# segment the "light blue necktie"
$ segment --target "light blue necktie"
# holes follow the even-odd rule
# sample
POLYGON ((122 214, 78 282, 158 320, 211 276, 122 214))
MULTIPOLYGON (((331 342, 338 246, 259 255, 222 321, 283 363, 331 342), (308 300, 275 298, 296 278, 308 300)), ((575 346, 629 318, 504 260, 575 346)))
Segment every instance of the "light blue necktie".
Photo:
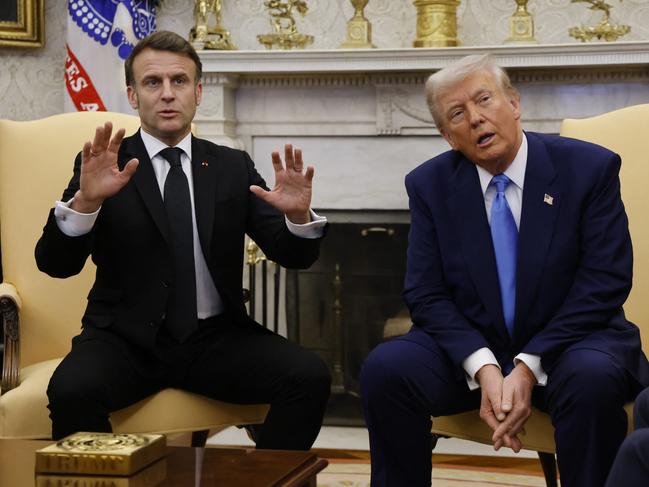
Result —
POLYGON ((514 321, 516 300, 516 271, 518 232, 514 218, 505 196, 505 190, 510 181, 508 177, 503 174, 499 174, 493 177, 490 184, 495 185, 496 193, 491 209, 491 219, 490 223, 492 239, 494 247, 502 301, 502 307, 506 326, 510 335, 513 336, 514 321))

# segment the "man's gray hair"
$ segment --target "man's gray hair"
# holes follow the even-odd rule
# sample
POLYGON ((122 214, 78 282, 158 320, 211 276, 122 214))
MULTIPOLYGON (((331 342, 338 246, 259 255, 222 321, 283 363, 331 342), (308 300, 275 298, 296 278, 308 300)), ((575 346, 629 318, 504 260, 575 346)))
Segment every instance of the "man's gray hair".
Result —
POLYGON ((518 92, 512 85, 510 80, 505 70, 498 65, 492 55, 488 54, 481 55, 470 55, 463 58, 455 63, 440 70, 430 76, 427 80, 425 86, 426 99, 435 124, 439 128, 443 127, 444 120, 437 104, 438 97, 444 94, 454 87, 453 86, 474 74, 478 72, 485 71, 491 74, 502 89, 504 93, 508 93, 518 97, 518 92))

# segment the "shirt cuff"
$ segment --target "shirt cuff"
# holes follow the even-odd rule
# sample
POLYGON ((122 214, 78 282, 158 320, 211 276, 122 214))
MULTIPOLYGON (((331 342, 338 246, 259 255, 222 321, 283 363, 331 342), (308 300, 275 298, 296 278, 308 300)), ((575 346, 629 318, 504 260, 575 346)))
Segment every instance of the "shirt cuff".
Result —
POLYGON ((74 198, 66 202, 56 201, 54 212, 56 223, 61 232, 70 237, 76 237, 88 234, 92 229, 97 218, 99 212, 101 208, 90 214, 80 213, 70 208, 70 206, 74 198))
POLYGON ((462 366, 466 374, 466 380, 470 390, 474 390, 480 387, 479 383, 475 378, 475 376, 480 369, 484 366, 493 364, 500 368, 500 367, 492 351, 486 347, 484 347, 477 350, 471 354, 462 362, 462 366))
POLYGON ((323 229, 327 222, 326 217, 317 215, 314 211, 310 209, 311 221, 305 224, 297 224, 293 223, 285 216, 286 225, 289 231, 296 236, 301 238, 314 239, 322 237, 324 231, 323 229))
POLYGON ((535 376, 537 381, 537 385, 542 386, 546 386, 548 377, 541 365, 541 357, 537 355, 530 354, 524 353, 519 353, 514 359, 514 364, 516 365, 520 362, 525 363, 535 376))

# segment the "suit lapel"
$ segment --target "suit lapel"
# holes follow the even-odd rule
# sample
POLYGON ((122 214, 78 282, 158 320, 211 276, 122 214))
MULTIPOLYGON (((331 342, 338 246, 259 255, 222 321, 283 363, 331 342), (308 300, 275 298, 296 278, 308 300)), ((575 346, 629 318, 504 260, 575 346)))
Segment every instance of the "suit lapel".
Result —
MULTIPOLYGON (((554 233, 555 225, 562 199, 562 195, 556 181, 556 171, 543 142, 538 134, 527 133, 528 147, 528 157, 524 183, 520 230, 519 231, 519 246, 517 267, 516 312, 516 320, 517 326, 524 325, 524 318, 531 306, 541 277, 547 255, 554 233)), ((521 336, 518 331, 517 338, 521 336)))
POLYGON ((192 173, 194 192, 194 202, 199 238, 205 259, 209 261, 214 219, 215 204, 217 192, 217 183, 223 180, 226 172, 222 161, 218 160, 206 150, 204 143, 192 136, 192 173))
POLYGON ((167 243, 170 244, 170 236, 167 218, 162 197, 151 162, 138 130, 136 134, 124 140, 122 146, 124 149, 124 157, 120 157, 120 168, 121 170, 127 161, 134 157, 139 160, 139 164, 132 179, 145 205, 164 238, 167 243))
POLYGON ((478 175, 473 163, 463 158, 451 180, 451 192, 448 203, 451 214, 454 219, 460 240, 464 258, 479 295, 490 316, 494 317, 497 330, 506 342, 510 339, 504 322, 501 301, 499 284, 490 230, 485 209, 484 197, 482 193, 478 175))

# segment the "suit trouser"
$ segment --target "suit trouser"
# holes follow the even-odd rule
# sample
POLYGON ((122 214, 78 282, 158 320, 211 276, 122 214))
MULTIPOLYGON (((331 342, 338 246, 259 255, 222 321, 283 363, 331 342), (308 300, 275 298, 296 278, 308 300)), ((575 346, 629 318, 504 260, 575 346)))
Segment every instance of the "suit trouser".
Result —
POLYGON ((634 410, 634 425, 635 431, 625 440, 620 449, 614 463, 605 487, 646 487, 649 483, 649 388, 643 391, 636 399, 634 410))
POLYGON ((57 439, 77 431, 110 431, 109 414, 134 403, 164 388, 173 387, 227 402, 243 404, 270 403, 270 409, 264 424, 258 433, 257 448, 308 449, 316 438, 320 428, 330 388, 330 376, 327 367, 318 356, 259 326, 234 324, 228 317, 220 317, 202 321, 199 330, 184 343, 179 344, 162 329, 154 350, 149 351, 133 346, 109 331, 89 328, 73 339, 72 349, 53 374, 48 389, 50 415, 53 425, 53 438, 57 439))
MULTIPOLYGON (((415 487, 431 485, 431 416, 447 415, 479 408, 481 391, 469 391, 462 371, 451 362, 432 337, 416 326, 406 335, 380 345, 367 357, 361 372, 361 391, 365 416, 369 431, 372 469, 371 487, 402 486, 415 487)), ((625 370, 604 353, 588 349, 576 349, 563 354, 549 375, 547 387, 534 387, 532 404, 550 414, 555 430, 558 463, 563 487, 602 487, 617 451, 626 434, 627 420, 623 405, 633 393, 632 381, 625 370)))

